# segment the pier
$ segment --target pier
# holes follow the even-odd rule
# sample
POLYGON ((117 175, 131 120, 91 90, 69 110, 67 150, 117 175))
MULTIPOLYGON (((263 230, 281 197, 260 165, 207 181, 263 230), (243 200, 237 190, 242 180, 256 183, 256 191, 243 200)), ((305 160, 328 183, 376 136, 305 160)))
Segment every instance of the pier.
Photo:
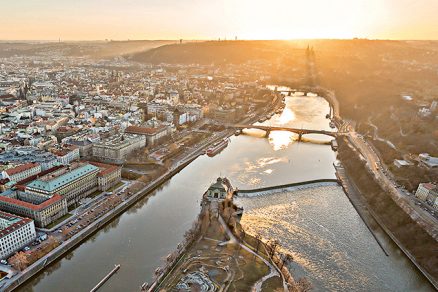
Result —
POLYGON ((118 264, 119 265, 115 265, 115 266, 100 282, 94 287, 90 290, 90 292, 94 292, 98 290, 103 284, 119 270, 121 266, 118 264))

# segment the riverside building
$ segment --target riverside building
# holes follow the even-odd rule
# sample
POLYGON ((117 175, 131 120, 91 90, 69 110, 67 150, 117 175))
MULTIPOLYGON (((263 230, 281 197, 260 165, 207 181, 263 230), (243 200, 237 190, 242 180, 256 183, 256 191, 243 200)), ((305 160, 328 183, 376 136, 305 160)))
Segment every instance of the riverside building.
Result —
POLYGON ((99 168, 93 165, 76 163, 66 167, 64 167, 52 173, 50 173, 33 181, 26 186, 26 191, 32 194, 41 195, 50 197, 58 194, 67 199, 68 206, 79 202, 79 200, 98 190, 97 176, 99 172, 99 168))
POLYGON ((8 212, 33 219, 36 226, 43 228, 65 215, 68 213, 67 200, 58 194, 51 196, 40 195, 18 190, 8 190, 0 194, 0 209, 8 212))
POLYGON ((93 144, 93 157, 102 162, 117 164, 123 164, 127 156, 135 150, 146 146, 146 137, 142 135, 128 134, 124 134, 119 134, 106 139, 100 142, 93 144))
POLYGON ((35 226, 33 220, 4 212, 0 211, 0 259, 6 258, 13 253, 31 242, 36 238, 35 226))

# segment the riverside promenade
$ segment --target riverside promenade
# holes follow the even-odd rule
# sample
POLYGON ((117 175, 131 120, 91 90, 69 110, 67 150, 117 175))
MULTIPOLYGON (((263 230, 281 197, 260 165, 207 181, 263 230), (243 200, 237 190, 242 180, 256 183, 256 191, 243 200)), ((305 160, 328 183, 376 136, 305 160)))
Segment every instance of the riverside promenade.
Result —
POLYGON ((0 291, 8 292, 12 291, 43 270, 52 263, 59 259, 66 253, 74 248, 104 226, 123 213, 138 201, 157 188, 183 169, 199 156, 203 154, 206 148, 216 141, 232 135, 233 131, 225 131, 216 136, 214 140, 205 142, 196 149, 189 153, 182 159, 172 166, 162 175, 149 183, 136 193, 132 195, 125 201, 116 206, 114 209, 106 213, 101 217, 64 242, 56 248, 34 263, 8 280, 4 280, 0 282, 0 291))
POLYGON ((342 184, 344 191, 351 203, 355 208, 360 216, 367 226, 370 231, 373 235, 387 256, 390 256, 386 251, 377 238, 373 230, 369 227, 370 223, 374 223, 381 228, 381 229, 406 256, 425 277, 437 291, 438 289, 438 282, 420 265, 418 263, 416 259, 402 244, 397 238, 386 226, 372 208, 369 207, 367 203, 361 195, 359 189, 349 177, 343 166, 339 165, 340 166, 335 166, 336 170, 336 174, 342 184))
MULTIPOLYGON (((234 131, 230 130, 226 130, 214 135, 213 139, 204 141, 194 149, 184 155, 184 157, 172 165, 164 174, 150 182, 137 192, 133 194, 123 202, 118 205, 108 212, 104 214, 67 240, 63 241, 59 246, 25 269, 15 275, 11 278, 0 281, 0 291, 12 291, 42 271, 52 263, 60 259, 68 252, 109 223, 114 219, 122 214, 138 201, 160 186, 183 169, 198 157, 204 154, 206 149, 216 142, 233 135, 234 131)), ((249 123, 257 121, 257 117, 243 119, 241 123, 249 123)), ((278 99, 272 107, 273 112, 281 105, 281 100, 278 99)))

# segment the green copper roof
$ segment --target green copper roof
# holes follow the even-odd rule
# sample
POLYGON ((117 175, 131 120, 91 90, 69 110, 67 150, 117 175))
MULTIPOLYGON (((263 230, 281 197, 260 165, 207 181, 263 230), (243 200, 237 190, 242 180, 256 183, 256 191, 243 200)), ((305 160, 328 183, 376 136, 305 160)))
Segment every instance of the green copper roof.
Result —
POLYGON ((39 189, 50 193, 63 186, 73 181, 94 171, 99 170, 99 168, 90 164, 88 164, 77 168, 69 172, 47 181, 37 180, 32 181, 31 183, 26 186, 29 188, 39 189))

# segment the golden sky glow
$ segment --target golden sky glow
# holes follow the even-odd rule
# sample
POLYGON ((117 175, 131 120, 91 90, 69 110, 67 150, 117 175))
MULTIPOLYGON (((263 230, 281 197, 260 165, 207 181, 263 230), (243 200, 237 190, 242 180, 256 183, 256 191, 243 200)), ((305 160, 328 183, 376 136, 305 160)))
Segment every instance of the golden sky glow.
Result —
POLYGON ((438 0, 265 0, 106 0, 0 0, 1 15, 0 22, 0 39, 55 40, 59 38, 66 40, 129 39, 215 39, 219 38, 260 39, 334 38, 351 38, 356 37, 402 39, 438 39, 438 0))

